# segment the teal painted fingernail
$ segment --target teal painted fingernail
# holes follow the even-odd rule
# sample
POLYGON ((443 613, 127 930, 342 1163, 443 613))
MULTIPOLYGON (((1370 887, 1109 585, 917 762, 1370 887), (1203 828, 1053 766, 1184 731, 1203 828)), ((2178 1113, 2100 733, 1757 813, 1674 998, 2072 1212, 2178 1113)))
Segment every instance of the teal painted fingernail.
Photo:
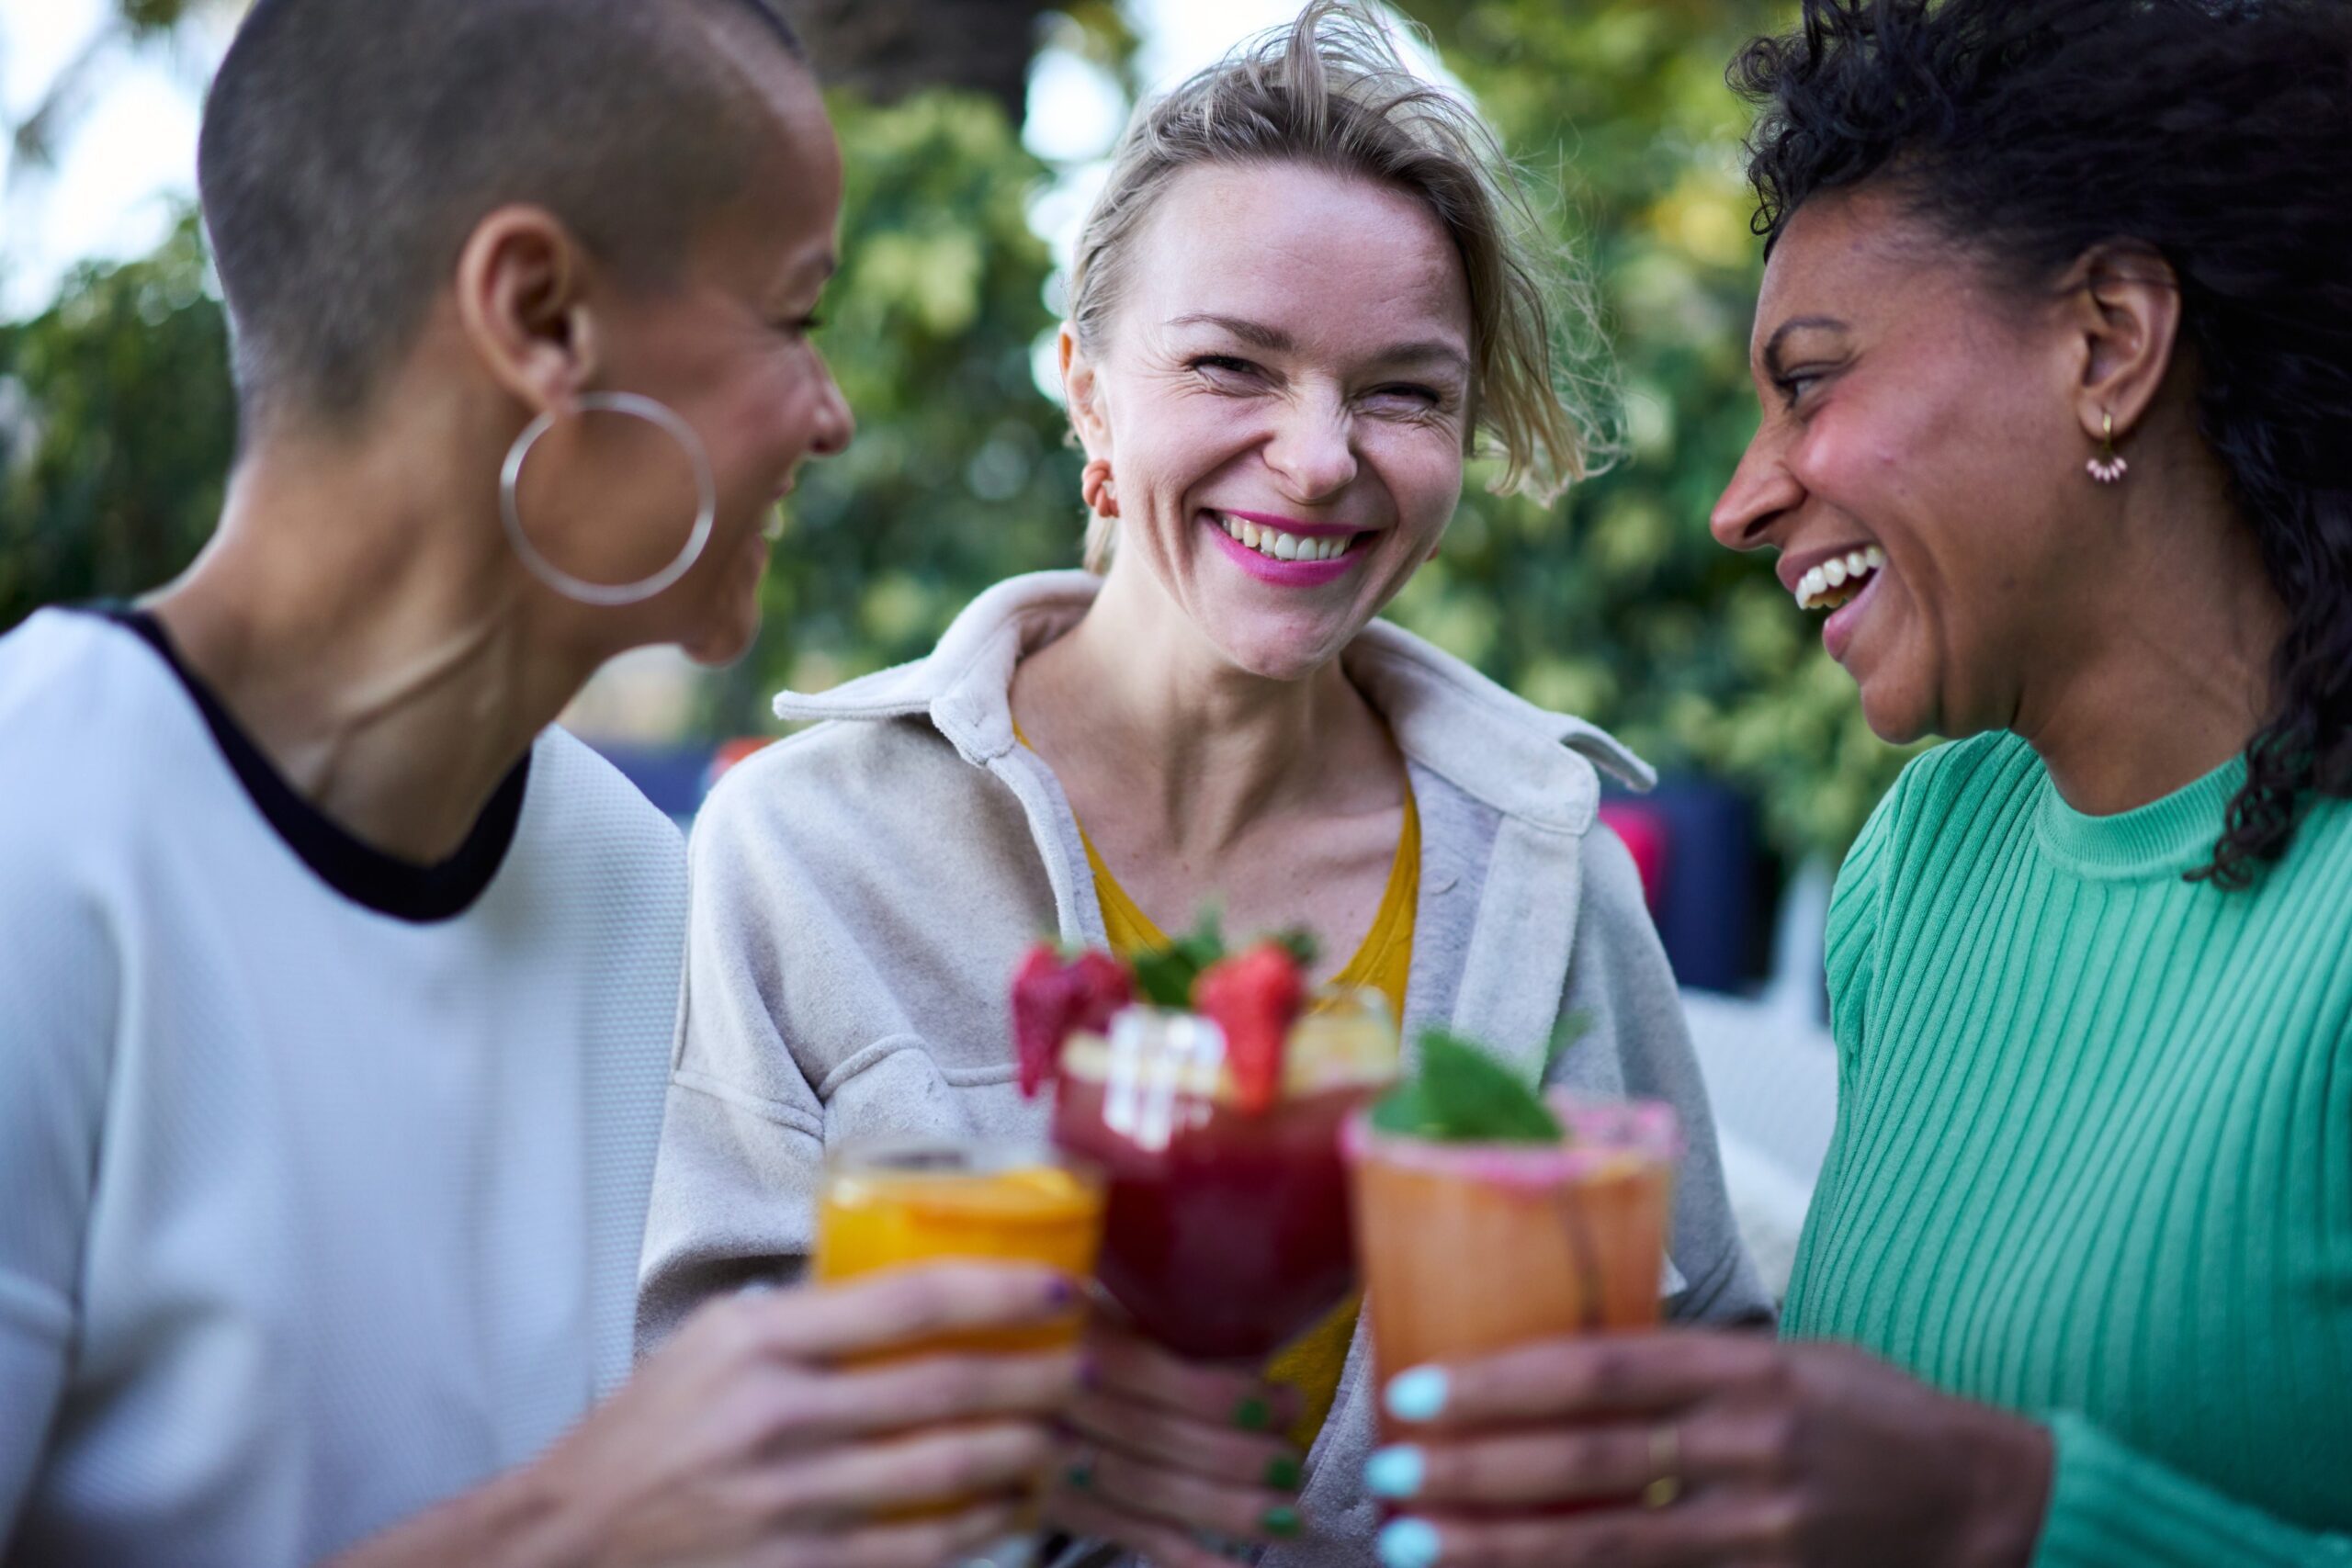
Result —
POLYGON ((1399 1420, 1426 1421, 1436 1417, 1443 1409, 1449 1394, 1447 1375, 1441 1368, 1424 1367, 1408 1371, 1389 1382, 1385 1400, 1390 1415, 1399 1420))
POLYGON ((1283 1491, 1297 1491, 1302 1476, 1302 1469, 1299 1460, 1291 1453, 1277 1453, 1269 1462, 1263 1475, 1264 1485, 1283 1491))
POLYGON ((1440 1561, 1441 1542, 1436 1529, 1424 1520, 1405 1517, 1393 1520, 1384 1527, 1377 1537, 1377 1554, 1384 1568, 1431 1568, 1440 1561))
POLYGON ((1397 1445, 1378 1450, 1368 1461, 1364 1472, 1364 1486, 1373 1495, 1389 1498, 1404 1498, 1415 1495, 1422 1486, 1425 1472, 1425 1459, 1419 1448, 1409 1445, 1397 1445))
POLYGON ((1192 1539, 1196 1545, 1217 1555, 1235 1562, 1249 1562, 1255 1547, 1251 1542, 1232 1539, 1206 1529, 1196 1529, 1192 1532, 1192 1539))
POLYGON ((1233 1425, 1245 1431, 1263 1431, 1272 1425, 1272 1414, 1271 1404, 1265 1398, 1254 1394, 1244 1397, 1234 1410, 1233 1425))
POLYGON ((1260 1528, 1263 1534, 1275 1539, 1286 1539, 1298 1535, 1303 1526, 1302 1517, 1296 1508, 1286 1506, 1278 1506, 1266 1511, 1261 1517, 1260 1528))

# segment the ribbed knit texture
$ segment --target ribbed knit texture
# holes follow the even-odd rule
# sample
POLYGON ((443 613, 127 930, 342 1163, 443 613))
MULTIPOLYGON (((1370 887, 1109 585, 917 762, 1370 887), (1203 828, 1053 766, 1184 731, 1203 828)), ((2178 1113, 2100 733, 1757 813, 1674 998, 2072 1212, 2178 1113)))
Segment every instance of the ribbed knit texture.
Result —
POLYGON ((2352 806, 2317 804, 2288 856, 2248 892, 2183 881, 2208 855, 2244 770, 2237 762, 2138 811, 2096 818, 2068 809, 2029 746, 2000 734, 1939 749, 1909 767, 1848 859, 1830 913, 1827 962, 1839 1062, 1839 1121, 1800 1250, 1783 1325, 1791 1337, 1841 1339, 1884 1356, 1946 1390, 2048 1419, 2056 1440, 2057 1475, 2036 1562, 2045 1565, 2352 1564, 2352 806))

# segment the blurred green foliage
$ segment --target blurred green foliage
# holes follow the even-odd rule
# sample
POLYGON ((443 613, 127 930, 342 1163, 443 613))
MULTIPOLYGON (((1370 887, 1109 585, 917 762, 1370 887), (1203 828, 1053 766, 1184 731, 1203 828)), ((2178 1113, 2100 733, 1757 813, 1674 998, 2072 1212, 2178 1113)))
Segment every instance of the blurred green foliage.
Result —
POLYGON ((207 265, 199 229, 189 217, 153 255, 127 265, 83 266, 68 277, 52 305, 29 321, 0 326, 0 630, 43 604, 136 592, 165 581, 190 561, 217 522, 234 434, 224 316, 205 288, 207 265))
POLYGON ((1532 190, 1566 269, 1596 293, 1623 395, 1600 400, 1600 424, 1620 434, 1615 464, 1551 508, 1487 495, 1474 479, 1443 554, 1400 598, 1393 615, 1544 705, 1578 713, 1614 730, 1661 768, 1734 780, 1761 801, 1771 839, 1787 853, 1841 852, 1906 755, 1878 741, 1862 723, 1854 685, 1820 650, 1817 618, 1798 614, 1762 557, 1736 557, 1712 541, 1706 517, 1756 426, 1758 410, 1747 370, 1747 340, 1761 267, 1739 149, 1750 116, 1724 86, 1724 67, 1746 39, 1790 24, 1795 7, 1774 0, 1408 0, 1403 8, 1429 28, 1446 62, 1486 108, 1532 190))
POLYGON ((1031 354, 1055 321, 1044 299, 1052 260, 1026 221, 1027 202, 1049 176, 992 102, 974 95, 932 92, 881 108, 836 96, 831 106, 848 164, 839 275, 827 291, 818 341, 858 418, 858 434, 844 455, 804 466, 765 589, 767 615, 754 653, 722 680, 711 722, 722 731, 766 731, 766 699, 781 685, 820 690, 847 676, 921 655, 972 594, 1005 574, 1074 562, 1082 528, 1077 451, 1065 444, 1066 419, 1035 387, 1031 354))

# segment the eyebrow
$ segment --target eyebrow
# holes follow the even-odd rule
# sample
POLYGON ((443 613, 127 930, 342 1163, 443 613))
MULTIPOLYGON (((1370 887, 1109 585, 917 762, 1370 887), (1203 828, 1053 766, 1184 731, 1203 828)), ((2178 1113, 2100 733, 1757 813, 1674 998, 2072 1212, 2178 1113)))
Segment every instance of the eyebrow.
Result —
POLYGON ((1849 331, 1848 322, 1840 319, 1820 315, 1810 315, 1792 318, 1781 323, 1771 334, 1758 355, 1759 362, 1769 369, 1777 369, 1783 343, 1791 335, 1798 331, 1814 329, 1838 331, 1849 331))
MULTIPOLYGON (((1295 349, 1295 339, 1281 329, 1251 321, 1209 312, 1193 312, 1172 318, 1166 323, 1170 328, 1200 325, 1216 327, 1259 349, 1272 353, 1287 353, 1295 349)), ((1386 345, 1371 357, 1377 363, 1392 364, 1436 360, 1468 373, 1471 363, 1466 354, 1453 343, 1431 339, 1386 345)))
POLYGON ((1271 352, 1289 352, 1295 347, 1295 340, 1286 333, 1277 328, 1242 319, 1208 312, 1193 312, 1171 318, 1166 324, 1170 327, 1199 325, 1214 326, 1258 348, 1271 352))
POLYGON ((787 268, 776 276, 770 286, 778 299, 798 295, 812 281, 821 288, 838 274, 839 259, 835 253, 828 251, 795 259, 787 268))

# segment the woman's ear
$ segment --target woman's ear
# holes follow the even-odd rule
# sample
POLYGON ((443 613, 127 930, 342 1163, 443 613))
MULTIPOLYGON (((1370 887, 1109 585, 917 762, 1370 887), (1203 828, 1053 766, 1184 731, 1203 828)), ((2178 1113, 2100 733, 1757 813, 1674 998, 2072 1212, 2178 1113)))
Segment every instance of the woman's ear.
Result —
POLYGON ((1109 458, 1112 455, 1109 425, 1096 368, 1069 323, 1062 325, 1057 338, 1057 353, 1067 406, 1073 427, 1089 458, 1109 458))
POLYGON ((2172 366, 2181 319, 2181 295, 2177 275, 2161 254, 2139 246, 2102 245, 2088 251, 2079 262, 2068 295, 2082 356, 2076 412, 2087 438, 2101 441, 2109 417, 2119 436, 2136 425, 2156 397, 2172 366))
POLYGON ((601 344, 585 296, 589 269, 583 249, 559 219, 541 208, 512 205, 493 211, 478 222, 459 254, 456 279, 457 305, 468 343, 494 380, 534 412, 567 408, 596 375, 601 344))

